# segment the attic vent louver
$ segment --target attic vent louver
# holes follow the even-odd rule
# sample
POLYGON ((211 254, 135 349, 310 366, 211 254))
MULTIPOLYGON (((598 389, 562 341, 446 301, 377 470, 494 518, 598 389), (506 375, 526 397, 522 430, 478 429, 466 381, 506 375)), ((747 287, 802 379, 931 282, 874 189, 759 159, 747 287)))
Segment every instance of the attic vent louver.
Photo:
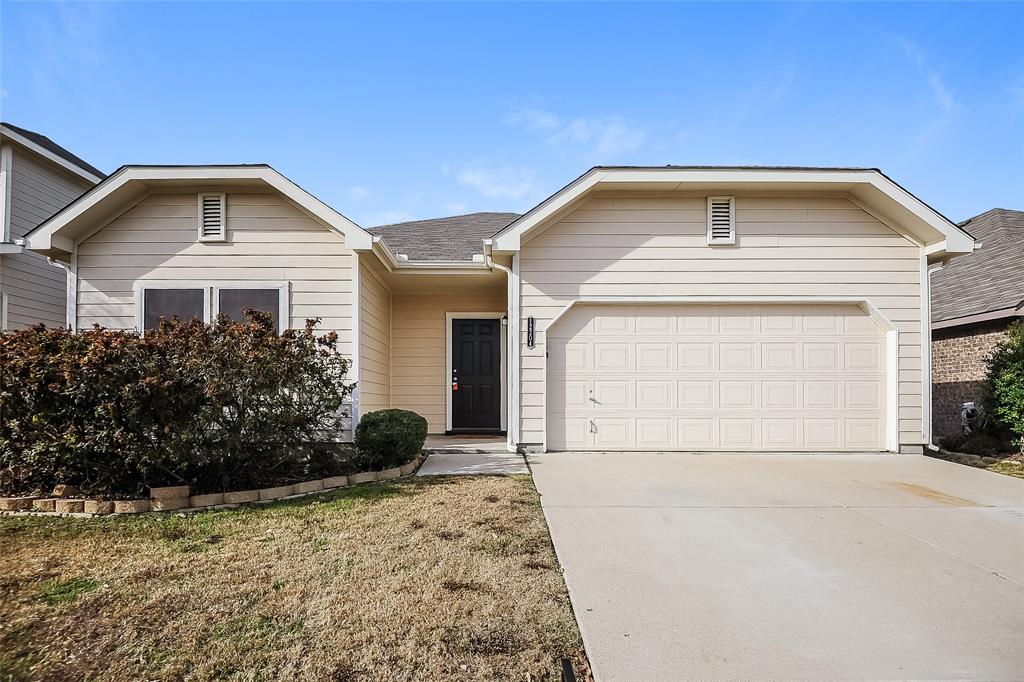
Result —
POLYGON ((735 197, 707 197, 707 244, 712 245, 728 245, 735 244, 735 197))
POLYGON ((199 225, 199 241, 226 241, 226 195, 222 193, 200 193, 198 197, 199 225))

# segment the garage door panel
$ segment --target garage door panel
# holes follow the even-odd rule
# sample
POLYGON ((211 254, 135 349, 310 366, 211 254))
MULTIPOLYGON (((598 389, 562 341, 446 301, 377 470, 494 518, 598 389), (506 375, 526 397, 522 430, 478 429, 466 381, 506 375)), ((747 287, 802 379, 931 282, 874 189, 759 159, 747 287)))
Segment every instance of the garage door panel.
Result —
POLYGON ((754 343, 723 342, 718 345, 719 366, 718 370, 724 372, 740 372, 746 373, 757 370, 757 356, 754 343))
POLYGON ((637 379, 635 383, 635 408, 646 410, 659 410, 672 409, 672 380, 637 379))
POLYGON ((625 371, 631 369, 629 359, 631 352, 628 342, 593 342, 593 371, 598 372, 604 372, 625 371))
POLYGON ((714 371, 716 364, 714 349, 714 343, 710 341, 702 342, 681 342, 676 344, 677 369, 685 372, 714 371))
POLYGON ((718 381, 718 407, 724 410, 731 409, 753 409, 757 407, 757 402, 755 394, 755 380, 727 380, 723 379, 718 381))
POLYGON ((709 379, 700 380, 676 379, 679 408, 693 408, 713 410, 716 404, 715 398, 716 392, 714 381, 709 379))
POLYGON ((548 336, 548 446, 553 449, 818 450, 881 450, 885 426, 885 389, 883 330, 857 306, 690 305, 577 306, 570 312, 571 334, 556 325, 548 336))
POLYGON ((753 417, 746 418, 719 418, 719 442, 722 447, 728 449, 750 449, 756 447, 757 420, 753 417))
POLYGON ((714 438, 715 430, 714 418, 680 418, 676 420, 678 439, 677 445, 684 449, 712 449, 718 444, 714 438))
POLYGON ((672 417, 642 417, 638 416, 635 421, 636 435, 636 443, 638 447, 645 449, 661 449, 670 448, 674 446, 673 438, 672 417))
POLYGON ((761 423, 762 444, 767 447, 781 449, 789 448, 802 445, 802 439, 800 431, 800 420, 796 418, 780 417, 776 418, 762 418, 761 423))

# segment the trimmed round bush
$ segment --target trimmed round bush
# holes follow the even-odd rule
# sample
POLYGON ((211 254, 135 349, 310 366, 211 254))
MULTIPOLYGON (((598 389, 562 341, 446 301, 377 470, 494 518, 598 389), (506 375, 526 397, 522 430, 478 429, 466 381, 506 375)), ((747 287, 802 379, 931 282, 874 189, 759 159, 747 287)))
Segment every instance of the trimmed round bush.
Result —
POLYGON ((421 451, 427 437, 427 420, 415 412, 399 409, 386 409, 368 413, 360 419, 355 432, 355 444, 357 453, 353 463, 362 470, 371 471, 388 469, 400 466, 414 459, 421 451))

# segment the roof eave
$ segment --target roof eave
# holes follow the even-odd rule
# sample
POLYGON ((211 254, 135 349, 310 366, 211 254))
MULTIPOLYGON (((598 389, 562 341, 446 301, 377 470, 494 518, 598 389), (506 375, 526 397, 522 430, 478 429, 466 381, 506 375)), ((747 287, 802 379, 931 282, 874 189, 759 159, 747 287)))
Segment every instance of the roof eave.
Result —
POLYGON ((24 147, 73 174, 93 184, 99 183, 104 179, 102 175, 98 175, 87 169, 62 157, 5 125, 0 125, 0 134, 14 142, 24 147))
POLYGON ((801 187, 844 192, 856 197, 863 205, 875 207, 880 220, 891 222, 898 231, 910 234, 918 243, 942 254, 970 253, 974 248, 973 237, 876 169, 835 169, 670 167, 662 168, 613 168, 597 167, 588 171, 515 221, 492 237, 494 251, 505 253, 519 250, 525 237, 569 211, 589 193, 599 188, 674 189, 743 189, 801 187))
POLYGON ((245 166, 124 166, 26 235, 25 241, 27 249, 65 260, 75 242, 90 227, 136 202, 155 187, 166 184, 183 183, 205 184, 231 182, 260 183, 277 191, 313 217, 344 236, 349 247, 355 250, 372 248, 372 236, 353 222, 269 166, 263 165, 245 166))

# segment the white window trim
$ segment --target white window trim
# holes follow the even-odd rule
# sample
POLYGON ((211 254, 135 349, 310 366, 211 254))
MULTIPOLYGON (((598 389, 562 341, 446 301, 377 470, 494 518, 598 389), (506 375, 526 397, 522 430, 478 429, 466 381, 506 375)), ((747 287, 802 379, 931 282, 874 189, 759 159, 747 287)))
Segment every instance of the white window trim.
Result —
POLYGON ((239 290, 244 289, 277 289, 279 293, 278 326, 278 332, 283 333, 290 326, 290 281, 272 281, 254 282, 246 281, 244 282, 215 282, 208 284, 212 288, 211 309, 210 319, 214 321, 219 313, 219 291, 227 289, 239 290))
MULTIPOLYGON (((496 319, 500 320, 506 316, 506 312, 446 312, 445 317, 446 328, 445 339, 445 348, 446 370, 444 381, 444 390, 446 409, 446 431, 452 431, 452 387, 451 383, 452 371, 452 322, 457 319, 496 319)), ((500 430, 508 431, 507 420, 509 386, 507 381, 506 362, 507 364, 508 325, 499 325, 500 347, 500 363, 499 376, 503 379, 500 394, 500 430)))
POLYGON ((278 332, 283 333, 290 326, 290 281, 211 281, 187 280, 176 281, 164 280, 140 280, 135 283, 134 290, 136 305, 136 315, 135 326, 137 331, 143 331, 145 316, 144 304, 145 300, 144 293, 146 289, 201 289, 204 293, 204 322, 209 323, 214 320, 219 312, 219 291, 223 289, 279 289, 278 332))
POLYGON ((159 280, 141 280, 134 283, 135 306, 136 310, 135 329, 140 333, 144 332, 145 310, 145 291, 149 289, 198 289, 203 291, 204 300, 203 309, 203 323, 210 323, 211 290, 209 282, 205 282, 190 280, 173 281, 159 280))
POLYGON ((0 331, 6 331, 8 328, 8 313, 9 295, 6 293, 0 293, 0 331))
POLYGON ((736 245, 736 205, 734 196, 708 196, 706 206, 707 238, 707 243, 710 246, 727 245, 736 245), (713 238, 712 225, 712 203, 722 201, 729 201, 729 217, 730 221, 728 238, 713 238))
POLYGON ((226 193, 205 192, 197 194, 197 206, 198 210, 197 225, 198 242, 222 242, 227 241, 227 220, 226 193), (219 235, 209 236, 205 236, 203 232, 203 218, 204 214, 203 205, 205 197, 217 197, 220 201, 221 223, 221 229, 219 235))

